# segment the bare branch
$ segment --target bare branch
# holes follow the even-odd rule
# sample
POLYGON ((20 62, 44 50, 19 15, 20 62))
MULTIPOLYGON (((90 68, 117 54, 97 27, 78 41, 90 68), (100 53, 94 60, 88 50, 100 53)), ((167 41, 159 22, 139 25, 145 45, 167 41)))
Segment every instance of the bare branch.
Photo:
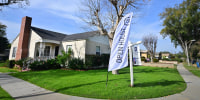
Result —
POLYGON ((121 19, 126 12, 132 12, 132 10, 136 8, 137 4, 139 6, 138 2, 143 0, 84 0, 84 2, 82 3, 84 7, 82 11, 80 12, 85 15, 80 17, 85 20, 82 21, 84 21, 90 26, 94 26, 99 30, 102 35, 107 35, 110 41, 111 42, 114 36, 115 31, 121 19))
POLYGON ((151 62, 152 60, 152 58, 155 56, 157 44, 157 40, 158 40, 157 36, 153 35, 154 34, 150 34, 146 36, 143 36, 142 40, 143 44, 147 50, 151 57, 151 62))

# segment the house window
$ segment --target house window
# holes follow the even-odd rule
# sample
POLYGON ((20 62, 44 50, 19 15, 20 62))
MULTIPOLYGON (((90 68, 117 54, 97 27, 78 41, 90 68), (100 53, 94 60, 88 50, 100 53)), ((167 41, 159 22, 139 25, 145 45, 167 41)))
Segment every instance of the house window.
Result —
POLYGON ((44 52, 44 56, 50 56, 50 46, 45 46, 44 52))
POLYGON ((72 51, 72 45, 67 45, 66 48, 66 53, 68 53, 68 50, 71 49, 72 51))
POLYGON ((14 58, 16 55, 16 53, 17 47, 13 47, 12 57, 14 58))
POLYGON ((100 55, 100 46, 96 46, 96 55, 100 55))

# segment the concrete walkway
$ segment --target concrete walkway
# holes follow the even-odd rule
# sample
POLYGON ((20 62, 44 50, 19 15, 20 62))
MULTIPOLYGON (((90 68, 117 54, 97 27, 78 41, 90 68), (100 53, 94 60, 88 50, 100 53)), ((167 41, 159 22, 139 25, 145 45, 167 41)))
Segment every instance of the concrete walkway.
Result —
POLYGON ((39 87, 23 80, 16 78, 4 73, 0 73, 0 86, 5 90, 16 100, 96 100, 94 99, 87 98, 72 96, 66 95, 58 93, 53 92, 39 87))
POLYGON ((180 94, 176 94, 164 97, 149 99, 144 99, 147 100, 200 100, 200 78, 196 76, 195 76, 186 69, 184 68, 182 64, 178 64, 177 68, 180 74, 183 78, 186 83, 187 83, 187 87, 185 91, 181 92, 180 94))
MULTIPOLYGON (((34 85, 30 83, 17 78, 11 76, 6 74, 0 73, 0 84, 2 88, 8 92, 11 96, 17 100, 96 100, 94 99, 87 98, 72 96, 66 95, 49 91, 34 85)), ((183 78, 187 84, 187 86, 186 90, 179 94, 176 94, 164 97, 148 99, 143 99, 146 100, 200 100, 200 78, 195 76, 187 70, 184 68, 182 64, 178 64, 177 68, 180 74, 183 78)))

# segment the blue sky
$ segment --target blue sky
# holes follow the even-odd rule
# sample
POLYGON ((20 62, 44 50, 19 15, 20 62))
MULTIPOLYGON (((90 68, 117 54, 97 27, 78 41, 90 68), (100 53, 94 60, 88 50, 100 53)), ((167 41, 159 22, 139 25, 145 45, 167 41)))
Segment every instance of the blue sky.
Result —
MULTIPOLYGON (((55 0, 48 0, 48 2, 45 0, 30 0, 30 6, 25 6, 27 7, 15 9, 17 5, 13 5, 8 7, 4 7, 3 10, 0 15, 0 22, 6 25, 7 25, 7 36, 10 42, 17 36, 20 31, 20 26, 22 17, 27 16, 33 17, 32 18, 32 26, 40 27, 41 28, 59 32, 67 34, 72 34, 76 33, 85 32, 86 30, 85 23, 78 17, 79 9, 82 0, 57 0, 55 3, 55 0)), ((180 47, 175 48, 168 36, 164 40, 160 34, 161 29, 163 28, 162 25, 162 21, 159 16, 160 13, 163 12, 166 7, 173 7, 174 5, 182 2, 182 0, 151 0, 145 5, 138 9, 136 13, 135 12, 136 18, 133 18, 131 28, 130 39, 132 42, 136 42, 141 40, 144 35, 151 34, 149 33, 154 34, 158 36, 158 40, 157 49, 158 52, 163 51, 168 51, 174 53, 178 53, 176 52, 182 51, 180 47)), ((144 46, 142 45, 141 44, 141 49, 145 50, 144 46)))

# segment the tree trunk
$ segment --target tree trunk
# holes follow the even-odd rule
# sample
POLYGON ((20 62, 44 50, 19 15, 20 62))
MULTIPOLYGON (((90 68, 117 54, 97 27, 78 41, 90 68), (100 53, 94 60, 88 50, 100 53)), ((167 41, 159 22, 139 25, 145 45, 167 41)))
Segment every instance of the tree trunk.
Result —
POLYGON ((188 66, 190 66, 189 56, 188 53, 188 49, 186 41, 185 44, 185 52, 187 59, 188 66))
POLYGON ((151 57, 151 63, 153 63, 153 57, 151 55, 150 59, 151 57))

